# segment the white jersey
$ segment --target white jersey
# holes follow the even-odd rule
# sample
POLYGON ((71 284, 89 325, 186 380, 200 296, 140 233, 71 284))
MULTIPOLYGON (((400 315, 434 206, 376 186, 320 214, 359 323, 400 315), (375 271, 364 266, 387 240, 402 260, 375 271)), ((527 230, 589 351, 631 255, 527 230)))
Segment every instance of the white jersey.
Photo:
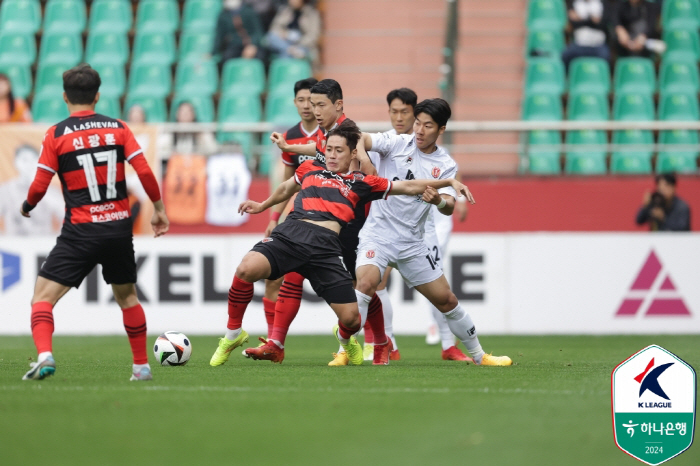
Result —
MULTIPOLYGON (((380 155, 380 162, 377 168, 378 176, 394 181, 417 179, 444 179, 455 178, 457 169, 456 163, 444 149, 438 146, 432 154, 424 154, 417 147, 414 135, 395 135, 387 133, 372 134, 372 150, 380 155)), ((366 222, 360 233, 360 240, 373 239, 381 242, 404 243, 423 242, 425 223, 432 205, 422 201, 421 196, 402 196, 391 196, 386 200, 373 202, 366 222)), ((457 194, 452 187, 438 189, 438 193, 451 195, 456 198, 457 194)))
POLYGON ((209 157, 207 163, 207 199, 206 222, 212 225, 225 226, 237 226, 244 223, 248 220, 248 214, 239 215, 237 211, 239 205, 247 199, 251 180, 251 175, 248 169, 244 156, 239 154, 224 154, 209 157))

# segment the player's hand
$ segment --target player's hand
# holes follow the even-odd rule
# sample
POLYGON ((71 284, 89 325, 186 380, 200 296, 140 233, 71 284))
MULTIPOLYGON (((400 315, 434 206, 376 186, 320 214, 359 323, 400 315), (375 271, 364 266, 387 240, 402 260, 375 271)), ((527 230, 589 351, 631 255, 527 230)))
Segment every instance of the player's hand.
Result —
POLYGON ((650 212, 650 215, 655 219, 659 221, 664 221, 665 219, 665 214, 664 210, 660 207, 653 207, 650 212))
POLYGON ((251 200, 247 200, 240 204, 238 211, 242 216, 245 213, 253 214, 257 214, 262 212, 265 210, 262 206, 262 204, 251 200))
POLYGON ((279 149, 283 151, 287 151, 288 146, 286 141, 283 136, 283 135, 277 132, 273 132, 270 137, 270 140, 279 147, 279 149))
POLYGON ((460 223, 466 220, 468 212, 468 208, 465 202, 455 202, 455 207, 453 216, 455 212, 460 223))
POLYGON ((453 184, 453 188, 457 191, 458 195, 462 195, 466 197, 467 201, 471 204, 475 204, 475 201, 473 196, 467 187, 467 186, 456 180, 454 180, 453 184))
POLYGON ((30 213, 24 211, 23 207, 20 207, 20 212, 23 217, 30 218, 30 213))
POLYGON ((264 237, 266 238, 270 236, 273 229, 278 225, 278 221, 276 220, 270 220, 270 221, 264 233, 264 237))
POLYGON ((435 188, 428 186, 424 192, 422 196, 422 200, 427 203, 435 205, 438 205, 442 200, 441 196, 435 188))
POLYGON ((169 225, 170 223, 164 210, 154 210, 151 221, 152 228, 154 232, 154 237, 158 237, 164 235, 169 229, 169 225))

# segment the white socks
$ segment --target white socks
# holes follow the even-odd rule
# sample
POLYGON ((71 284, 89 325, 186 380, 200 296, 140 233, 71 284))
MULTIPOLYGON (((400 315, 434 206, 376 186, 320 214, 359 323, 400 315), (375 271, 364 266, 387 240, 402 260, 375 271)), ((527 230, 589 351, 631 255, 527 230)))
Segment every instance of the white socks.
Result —
POLYGON ((462 342, 476 363, 480 365, 484 352, 477 337, 475 327, 469 315, 458 304, 456 308, 444 314, 450 329, 455 336, 462 342))
POLYGON ((52 352, 41 352, 43 353, 39 353, 37 359, 37 363, 40 363, 46 360, 48 357, 52 357, 52 352))
POLYGON ((367 320, 368 311, 368 307, 371 300, 371 297, 355 289, 355 292, 357 299, 360 316, 361 320, 360 325, 360 329, 362 329, 364 325, 367 320))
POLYGON ((391 338, 394 349, 395 350, 399 349, 393 334, 393 308, 387 289, 382 290, 377 290, 376 293, 380 299, 382 303, 382 307, 384 318, 385 334, 390 338, 391 338))
POLYGON ((225 338, 230 341, 232 341, 236 339, 241 333, 242 329, 238 328, 239 329, 232 329, 234 330, 229 329, 226 331, 225 338))
POLYGON ((284 349, 284 345, 279 341, 274 339, 267 340, 272 342, 281 349, 284 349))
POLYGON ((442 350, 446 350, 455 345, 455 338, 450 328, 444 315, 434 306, 430 304, 431 311, 434 319, 438 327, 442 346, 442 350))

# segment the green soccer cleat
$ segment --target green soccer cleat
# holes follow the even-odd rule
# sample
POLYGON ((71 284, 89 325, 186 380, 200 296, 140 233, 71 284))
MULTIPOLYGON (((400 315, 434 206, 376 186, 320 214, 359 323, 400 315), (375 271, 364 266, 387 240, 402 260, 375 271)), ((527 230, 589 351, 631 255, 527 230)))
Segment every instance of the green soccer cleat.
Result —
POLYGON ((229 358, 231 351, 236 348, 241 346, 248 341, 249 337, 248 333, 244 330, 242 330, 240 335, 236 339, 232 341, 225 338, 220 338, 218 347, 210 361, 210 366, 219 366, 225 363, 229 358))
POLYGON ((371 361, 373 360, 374 350, 374 345, 369 343, 365 343, 363 349, 363 359, 366 361, 371 361))
POLYGON ((362 365, 363 361, 363 351, 362 347, 359 343, 354 335, 350 337, 349 344, 343 344, 340 340, 338 332, 340 326, 336 325, 333 329, 334 334, 345 351, 347 355, 348 359, 348 365, 362 365))

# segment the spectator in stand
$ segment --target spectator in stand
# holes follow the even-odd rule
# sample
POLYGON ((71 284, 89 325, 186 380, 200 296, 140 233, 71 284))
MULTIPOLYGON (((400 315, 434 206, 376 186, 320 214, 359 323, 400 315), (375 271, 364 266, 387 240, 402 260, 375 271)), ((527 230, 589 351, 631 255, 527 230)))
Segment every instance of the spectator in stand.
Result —
POLYGON ((289 0, 287 5, 280 9, 274 19, 267 37, 268 45, 272 52, 283 58, 305 58, 316 62, 318 55, 318 43, 321 32, 321 20, 319 12, 305 0, 289 0))
POLYGON ((662 53, 665 48, 663 42, 659 41, 659 23, 660 13, 658 4, 649 2, 645 0, 629 0, 619 4, 615 25, 615 30, 618 56, 650 56, 652 52, 662 53))
POLYGON ((269 30, 272 22, 277 12, 278 8, 285 4, 286 0, 244 0, 244 3, 249 4, 257 14, 260 19, 263 29, 263 34, 269 30))
POLYGON ((676 175, 672 173, 665 173, 656 176, 656 190, 654 193, 646 192, 644 199, 644 204, 640 209, 636 218, 636 224, 641 225, 648 223, 651 231, 690 231, 690 208, 686 202, 676 196, 676 190, 677 182, 676 175))
POLYGON ((127 121, 130 125, 133 124, 142 124, 146 123, 146 115, 145 111, 142 106, 138 104, 133 104, 129 109, 127 115, 127 121))
POLYGON ((14 98, 12 91, 11 83, 8 76, 6 74, 0 73, 0 123, 17 122, 32 122, 31 114, 26 103, 23 99, 14 98))
MULTIPOLYGON (((204 132, 175 132, 170 139, 169 146, 161 149, 168 156, 173 153, 184 155, 192 154, 205 155, 211 155, 217 151, 217 144, 216 140, 211 132, 202 131, 204 132)), ((191 103, 185 101, 179 104, 176 114, 176 123, 195 123, 197 120, 195 110, 191 103)))
POLYGON ((264 32, 259 16, 252 7, 239 0, 224 0, 223 7, 218 19, 214 39, 212 54, 218 55, 220 65, 231 58, 261 58, 261 42, 264 32))
POLYGON ((598 0, 574 0, 569 2, 567 31, 572 33, 572 41, 562 53, 562 59, 567 69, 571 60, 580 57, 598 57, 610 61, 610 50, 607 43, 607 34, 609 19, 609 8, 606 1, 598 0))

